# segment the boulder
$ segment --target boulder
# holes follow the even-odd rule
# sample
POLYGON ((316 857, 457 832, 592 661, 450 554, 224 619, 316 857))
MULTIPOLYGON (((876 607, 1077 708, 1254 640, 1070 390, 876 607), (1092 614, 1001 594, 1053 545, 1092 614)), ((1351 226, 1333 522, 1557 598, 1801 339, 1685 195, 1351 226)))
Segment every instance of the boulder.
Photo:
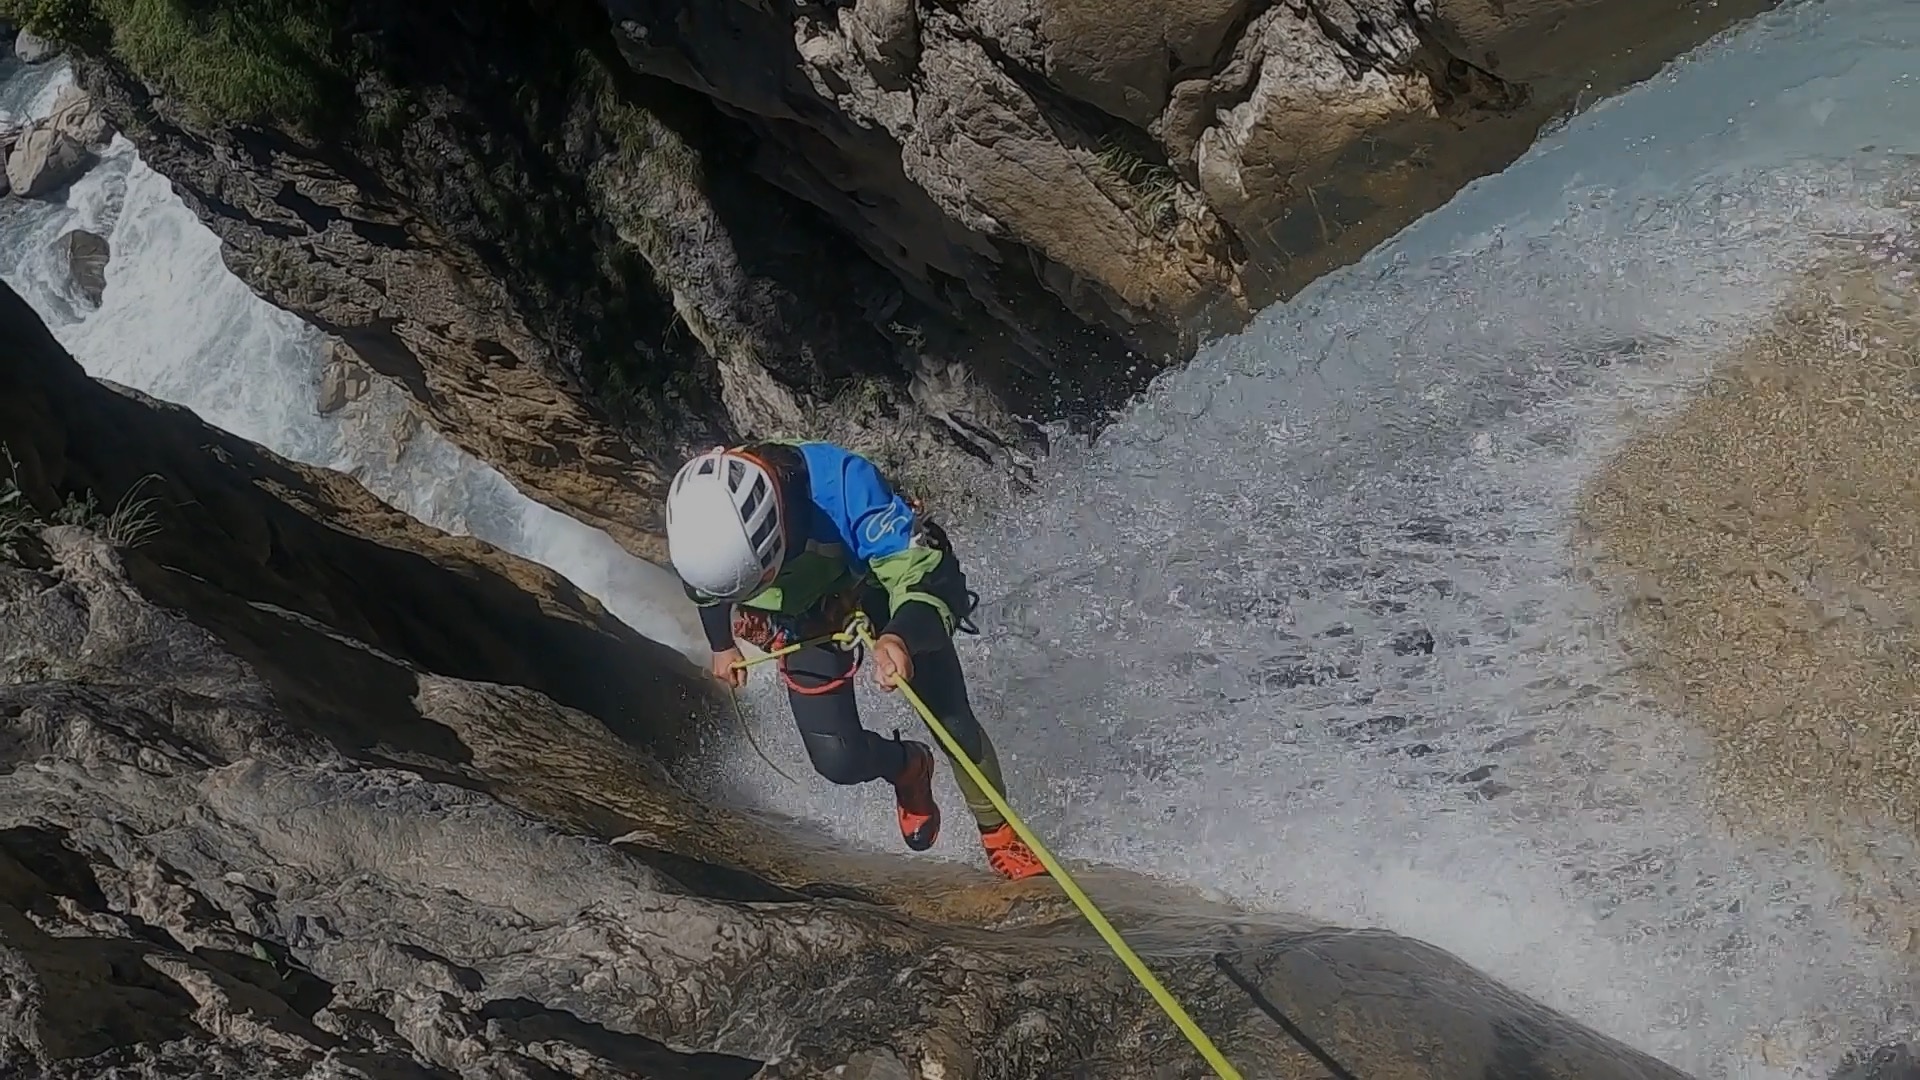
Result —
POLYGON ((330 414, 363 397, 371 388, 371 374, 353 351, 343 343, 336 341, 330 345, 327 362, 323 365, 316 408, 323 415, 330 414))
POLYGON ((60 49, 54 42, 22 29, 14 39, 13 50, 15 58, 25 64, 38 64, 52 59, 59 55, 60 49))
POLYGON ((58 93, 45 126, 66 134, 82 145, 92 149, 102 146, 111 138, 113 132, 103 112, 90 94, 77 85, 67 85, 58 93))
POLYGON ((111 253, 109 240, 105 237, 85 230, 75 229, 64 234, 56 241, 60 255, 67 266, 71 284, 92 306, 97 307, 101 304, 107 283, 106 272, 111 253))
POLYGON ((94 160, 92 153, 71 135, 47 126, 35 126, 22 134, 8 155, 6 173, 13 193, 23 198, 34 198, 65 187, 83 176, 94 160))

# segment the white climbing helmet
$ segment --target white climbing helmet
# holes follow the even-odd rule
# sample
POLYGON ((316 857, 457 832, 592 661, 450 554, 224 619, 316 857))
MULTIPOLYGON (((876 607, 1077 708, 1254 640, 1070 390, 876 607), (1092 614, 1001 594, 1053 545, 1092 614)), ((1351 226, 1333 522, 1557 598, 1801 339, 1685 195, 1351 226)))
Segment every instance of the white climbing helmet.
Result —
POLYGON ((765 466, 748 455, 716 448, 695 456, 678 471, 670 486, 666 505, 668 550, 675 570, 690 587, 714 599, 736 601, 750 597, 777 575, 785 555, 785 535, 775 481, 765 466))

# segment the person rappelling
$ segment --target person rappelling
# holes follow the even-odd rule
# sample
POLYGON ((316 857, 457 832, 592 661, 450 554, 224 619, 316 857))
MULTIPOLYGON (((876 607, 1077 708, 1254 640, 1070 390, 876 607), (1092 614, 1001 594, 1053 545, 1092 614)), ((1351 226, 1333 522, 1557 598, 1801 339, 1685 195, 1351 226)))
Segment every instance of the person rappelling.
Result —
MULTIPOLYGON (((671 482, 666 505, 669 559, 700 614, 716 677, 737 690, 748 677, 740 640, 772 653, 791 649, 778 659, 794 720, 815 770, 832 784, 853 785, 884 779, 894 788, 900 832, 909 849, 925 852, 937 841, 942 819, 931 789, 936 759, 924 742, 885 738, 863 727, 853 686, 858 654, 832 636, 860 613, 876 628, 869 651, 875 682, 886 691, 908 682, 998 792, 1005 793, 995 749, 972 711, 954 637, 975 601, 946 533, 893 488, 870 459, 824 441, 766 442, 699 453, 681 467, 671 482)), ((1045 866, 957 762, 955 777, 974 817, 990 868, 1015 881, 1046 873, 1045 866)))

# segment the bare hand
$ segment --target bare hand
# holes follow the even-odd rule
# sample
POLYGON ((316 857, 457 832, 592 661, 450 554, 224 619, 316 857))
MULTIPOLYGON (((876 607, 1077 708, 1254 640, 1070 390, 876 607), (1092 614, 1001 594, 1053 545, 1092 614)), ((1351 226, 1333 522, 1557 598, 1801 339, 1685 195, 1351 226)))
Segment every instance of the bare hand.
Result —
POLYGON ((747 669, 743 666, 735 666, 743 663, 745 658, 741 650, 736 647, 713 653, 711 670, 714 676, 736 689, 744 685, 747 677, 747 669))
POLYGON ((872 647, 875 681, 882 689, 892 691, 901 681, 911 680, 914 670, 912 656, 903 639, 894 634, 884 634, 875 640, 872 647))

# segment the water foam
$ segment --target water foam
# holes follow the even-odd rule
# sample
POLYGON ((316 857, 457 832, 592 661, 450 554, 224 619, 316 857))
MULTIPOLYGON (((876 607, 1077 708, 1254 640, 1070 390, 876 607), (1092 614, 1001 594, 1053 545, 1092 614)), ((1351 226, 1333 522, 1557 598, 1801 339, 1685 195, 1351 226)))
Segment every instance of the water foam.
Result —
MULTIPOLYGON (((1700 740, 1640 691, 1568 544, 1574 495, 1635 419, 1669 407, 1699 382, 1709 357, 1770 311, 1826 231, 1886 226, 1876 192, 1919 145, 1920 81, 1908 73, 1920 12, 1892 0, 1782 9, 1575 119, 1502 174, 1484 179, 1351 269, 1329 276, 1157 385, 1095 443, 1056 454, 1040 498, 991 525, 956 530, 982 595, 984 639, 964 645, 977 703, 995 733, 1017 802, 1065 854, 1151 872, 1256 906, 1394 929, 1437 943, 1534 996, 1705 1077, 1819 1074, 1843 1048, 1902 1031, 1912 966, 1854 929, 1850 885, 1807 850, 1723 829, 1706 807, 1700 740)), ((822 822, 847 841, 896 848, 884 792, 780 781, 743 748, 715 764, 719 792, 822 822)), ((800 753, 771 686, 753 690, 763 741, 800 753)), ((949 830, 940 855, 975 860, 963 830, 949 830)), ((899 706, 872 697, 865 705, 879 727, 899 706)))

